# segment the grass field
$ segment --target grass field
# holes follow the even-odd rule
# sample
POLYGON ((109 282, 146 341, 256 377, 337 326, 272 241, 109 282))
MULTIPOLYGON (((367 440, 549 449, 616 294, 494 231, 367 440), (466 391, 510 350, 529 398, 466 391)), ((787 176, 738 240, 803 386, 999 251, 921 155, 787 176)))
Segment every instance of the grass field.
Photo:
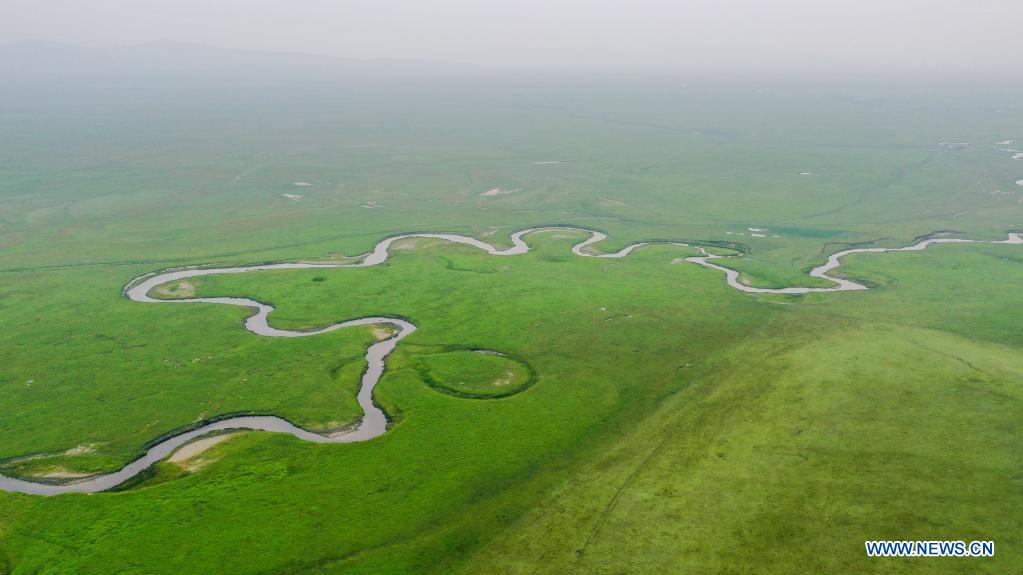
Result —
MULTIPOLYGON (((420 327, 395 350, 375 397, 394 423, 385 435, 363 444, 315 445, 268 433, 243 433, 204 452, 201 466, 165 462, 123 492, 44 498, 0 492, 0 573, 866 573, 1003 573, 1023 570, 1019 422, 1023 412, 1022 249, 1006 245, 937 246, 924 252, 851 256, 840 272, 874 287, 855 293, 750 296, 728 288, 720 274, 682 261, 693 249, 652 245, 618 261, 572 256, 582 233, 558 231, 533 234, 529 254, 497 258, 468 247, 421 239, 401 242, 388 263, 370 268, 272 271, 197 278, 162 297, 231 295, 273 303, 272 325, 300 330, 367 315, 408 316, 420 327), (996 557, 970 560, 867 559, 864 539, 992 539, 996 557)), ((1023 166, 991 143, 1020 135, 1023 111, 1013 100, 913 89, 770 86, 744 92, 733 86, 636 85, 540 82, 496 86, 427 86, 412 96, 335 86, 272 89, 246 100, 230 89, 179 92, 115 93, 115 87, 84 90, 75 102, 7 93, 0 142, 0 460, 0 474, 51 479, 118 469, 161 435, 226 413, 274 413, 312 430, 354 423, 364 350, 377 336, 367 327, 295 339, 259 337, 240 328, 246 311, 227 306, 140 304, 122 296, 123 285, 141 274, 167 268, 360 255, 388 234, 415 230, 452 231, 503 244, 515 229, 558 222, 609 232, 606 250, 644 239, 729 241, 746 245, 750 255, 729 262, 756 286, 815 285, 805 271, 853 243, 895 247, 940 229, 992 240, 1023 229, 1023 166), (972 142, 963 151, 941 147, 943 141, 972 142)))

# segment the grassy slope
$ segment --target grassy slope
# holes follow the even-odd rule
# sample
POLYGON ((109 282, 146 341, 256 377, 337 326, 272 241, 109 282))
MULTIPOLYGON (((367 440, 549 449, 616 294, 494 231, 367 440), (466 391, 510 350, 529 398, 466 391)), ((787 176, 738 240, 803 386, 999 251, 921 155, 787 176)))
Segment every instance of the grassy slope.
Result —
POLYGON ((1014 426, 1023 412, 1020 384, 1023 353, 989 344, 980 345, 938 332, 881 325, 870 328, 847 324, 841 330, 813 329, 800 335, 778 331, 751 341, 717 372, 706 375, 700 385, 673 398, 632 435, 619 439, 592 465, 567 482, 463 568, 466 573, 662 573, 695 572, 741 573, 842 572, 1013 572, 1020 567, 1018 503, 1023 494, 1015 477, 1018 464, 1014 426), (941 564, 917 560, 874 560, 866 558, 862 541, 870 539, 992 539, 1000 546, 997 558, 941 564), (920 342, 940 351, 921 356, 920 342), (973 364, 972 368, 945 354, 956 354, 973 364), (787 335, 788 343, 779 344, 773 335, 787 335))
POLYGON ((864 293, 809 297, 794 314, 805 321, 774 323, 719 359, 691 387, 674 396, 631 434, 618 439, 600 456, 461 568, 473 573, 772 572, 1016 572, 1020 567, 1018 510, 1023 491, 1018 479, 1018 421, 1023 411, 1023 353, 1019 348, 1018 307, 1008 291, 996 287, 1023 281, 1023 268, 1005 263, 1015 257, 1011 246, 859 258, 849 269, 899 284, 864 293), (861 543, 869 539, 992 539, 999 545, 996 559, 949 562, 867 559, 861 543), (989 342, 968 339, 972 333, 989 342))

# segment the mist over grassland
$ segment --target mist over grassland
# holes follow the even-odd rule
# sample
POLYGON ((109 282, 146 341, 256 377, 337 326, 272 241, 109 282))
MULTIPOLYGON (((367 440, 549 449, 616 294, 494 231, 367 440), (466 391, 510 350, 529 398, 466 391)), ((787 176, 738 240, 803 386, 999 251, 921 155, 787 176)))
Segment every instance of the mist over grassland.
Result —
MULTIPOLYGON (((107 229, 123 238, 142 230, 123 229, 122 217, 143 210, 145 219, 192 217, 211 209, 221 216, 290 213, 290 237, 330 236, 317 226, 354 212, 368 236, 415 227, 542 223, 569 217, 574 210, 605 219, 609 231, 632 234, 720 236, 736 222, 804 229, 787 240, 811 237, 811 243, 767 245, 764 250, 804 266, 818 254, 817 237, 851 241, 878 237, 859 224, 893 219, 892 205, 907 209, 903 239, 945 227, 985 235, 992 226, 1015 224, 1013 190, 1020 163, 1008 161, 992 143, 1015 137, 1023 112, 1015 77, 978 80, 950 77, 735 74, 528 72, 410 61, 356 61, 297 54, 266 54, 169 43, 113 48, 86 48, 31 41, 0 48, 0 71, 10 80, 3 91, 0 193, 8 197, 7 228, 23 235, 61 221, 81 201, 115 220, 107 229), (294 181, 322 181, 302 203, 278 202, 294 181), (374 193, 393 198, 387 212, 358 209, 374 193), (524 189, 491 201, 478 195, 493 188, 524 189), (645 231, 622 229, 628 220, 655 225, 645 231), (16 214, 55 201, 25 220, 16 214), (909 186, 913 194, 882 193, 890 187, 909 186), (960 151, 941 147, 947 142, 970 144, 960 151), (544 170, 531 162, 558 161, 544 170)), ((192 253, 188 237, 156 245, 142 237, 124 246, 136 258, 192 253)), ((222 238, 224 252, 252 249, 251 238, 222 238)), ((25 252, 22 256, 46 259, 54 254, 25 252)), ((88 245, 75 244, 92 258, 99 257, 88 245)), ((15 248, 0 258, 20 258, 15 248)))

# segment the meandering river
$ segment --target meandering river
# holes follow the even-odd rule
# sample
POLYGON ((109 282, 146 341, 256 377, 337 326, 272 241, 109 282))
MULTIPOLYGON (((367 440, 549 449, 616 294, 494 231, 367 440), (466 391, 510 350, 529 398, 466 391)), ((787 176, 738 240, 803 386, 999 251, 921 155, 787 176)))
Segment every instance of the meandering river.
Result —
POLYGON ((798 294, 863 290, 868 287, 853 281, 829 275, 839 267, 842 258, 855 253, 880 253, 896 251, 921 251, 934 244, 961 243, 1023 244, 1023 233, 1010 233, 1005 240, 977 240, 950 238, 926 239, 909 246, 898 248, 852 248, 832 254, 825 263, 812 269, 808 275, 832 281, 834 285, 826 287, 808 287, 760 288, 741 283, 738 271, 711 261, 734 257, 710 254, 703 246, 679 242, 640 242, 629 245, 614 253, 597 253, 590 250, 591 246, 609 237, 602 232, 566 226, 525 229, 511 235, 511 247, 501 248, 471 237, 439 233, 412 233, 388 237, 353 263, 306 263, 292 262, 221 268, 188 268, 146 275, 129 282, 124 291, 127 297, 136 302, 169 304, 192 303, 209 303, 242 306, 255 311, 244 323, 246 329, 261 336, 278 337, 308 337, 353 326, 388 325, 396 329, 394 334, 370 346, 366 354, 367 366, 357 398, 364 414, 359 424, 352 429, 335 434, 323 435, 305 430, 281 418, 270 416, 241 416, 218 420, 167 438, 151 446, 145 455, 116 472, 68 483, 54 484, 17 479, 0 475, 0 490, 40 495, 99 492, 121 485, 184 445, 210 432, 243 429, 288 433, 302 440, 320 443, 349 443, 369 440, 384 433, 387 428, 386 416, 373 401, 373 390, 384 373, 386 359, 400 341, 416 330, 416 325, 403 319, 382 316, 353 319, 310 331, 293 331, 277 329, 269 325, 268 318, 274 307, 251 299, 227 297, 160 299, 148 295, 155 288, 175 281, 207 275, 245 273, 267 270, 360 267, 378 265, 388 260, 390 247, 397 241, 410 238, 432 238, 473 246, 495 256, 512 256, 527 253, 530 248, 523 238, 534 231, 565 230, 589 233, 590 237, 572 246, 572 253, 583 257, 622 258, 638 248, 655 243, 690 247, 699 250, 702 255, 685 258, 689 262, 723 272, 729 286, 747 293, 798 294))

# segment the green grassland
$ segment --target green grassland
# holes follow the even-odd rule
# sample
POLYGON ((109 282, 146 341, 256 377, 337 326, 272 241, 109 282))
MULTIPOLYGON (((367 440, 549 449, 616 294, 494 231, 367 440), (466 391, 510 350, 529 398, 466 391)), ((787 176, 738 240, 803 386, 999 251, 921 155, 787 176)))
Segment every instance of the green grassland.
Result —
MULTIPOLYGON (((0 573, 873 573, 1005 573, 1023 569, 1018 424, 1023 413, 1023 306, 1017 296, 1023 277, 1021 246, 953 244, 919 252, 848 257, 840 272, 875 287, 865 292, 755 297, 730 289, 719 273, 680 261, 693 249, 650 245, 621 260, 576 257, 569 250, 585 234, 559 230, 528 236, 533 252, 498 258, 472 248, 419 238, 397 244, 388 263, 368 268, 270 271, 198 278, 182 289, 198 296, 245 296, 275 305, 273 326, 301 330, 370 314, 408 317, 419 326, 393 353, 374 397, 393 422, 386 435, 358 445, 316 445, 269 433, 242 433, 207 452, 200 467, 163 463, 125 491, 44 498, 0 492, 0 573), (993 539, 994 559, 868 560, 864 539, 993 539)), ((657 86, 657 90, 539 84, 460 94, 427 90, 412 98, 354 91, 272 91, 238 105, 234 94, 165 94, 138 109, 98 92, 86 107, 45 115, 52 102, 23 102, 1 120, 8 137, 0 145, 0 473, 23 476, 116 470, 159 436, 229 413, 271 413, 312 429, 333 429, 358 420, 357 392, 365 348, 380 335, 364 327, 304 338, 262 338, 240 328, 246 310, 211 304, 141 304, 124 298, 120 289, 135 276, 168 267, 329 258, 361 254, 386 235, 411 230, 454 231, 504 245, 513 230, 556 222, 606 231, 608 251, 643 238, 743 243, 750 255, 730 261, 754 285, 813 285, 805 271, 849 244, 900 245, 939 229, 991 240, 1023 227, 1023 165, 990 145, 1023 121, 1018 105, 933 95, 854 97, 843 91, 767 88, 759 92, 657 86), (939 141, 973 141, 965 151, 942 148, 939 141)))

